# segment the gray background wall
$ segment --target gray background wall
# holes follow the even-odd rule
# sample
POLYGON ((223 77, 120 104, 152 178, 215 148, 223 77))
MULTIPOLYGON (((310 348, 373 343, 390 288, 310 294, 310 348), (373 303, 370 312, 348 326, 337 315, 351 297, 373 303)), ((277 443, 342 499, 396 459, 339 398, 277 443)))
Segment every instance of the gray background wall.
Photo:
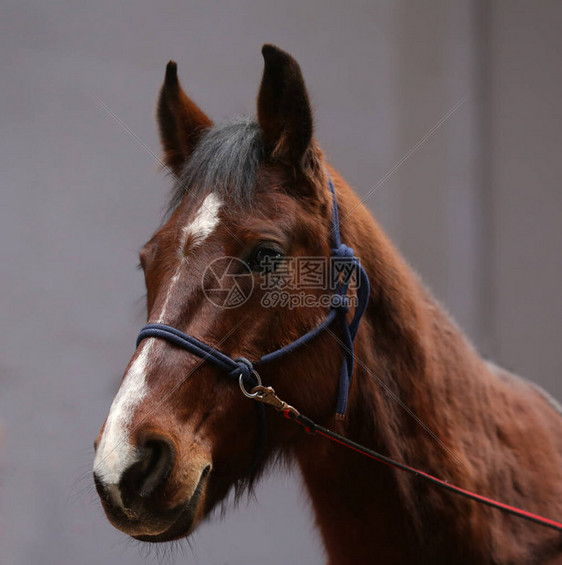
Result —
MULTIPOLYGON (((155 100, 167 59, 177 59, 185 88, 215 119, 252 111, 262 68, 260 44, 271 41, 292 52, 301 63, 316 111, 317 136, 332 161, 362 195, 377 187, 366 202, 404 253, 484 354, 542 384, 558 398, 562 398, 560 340, 562 332, 561 260, 562 86, 562 4, 556 2, 416 1, 318 1, 152 2, 2 0, 0 7, 0 188, 1 307, 0 383, 0 564, 78 564, 154 562, 158 556, 127 540, 106 522, 89 482, 94 438, 105 416, 143 319, 143 279, 135 269, 138 249, 158 225, 169 187, 150 153, 160 153, 153 116, 155 100)), ((192 544, 169 554, 169 563, 323 563, 322 550, 311 525, 308 505, 297 476, 274 476, 262 483, 255 500, 200 528, 192 544)))

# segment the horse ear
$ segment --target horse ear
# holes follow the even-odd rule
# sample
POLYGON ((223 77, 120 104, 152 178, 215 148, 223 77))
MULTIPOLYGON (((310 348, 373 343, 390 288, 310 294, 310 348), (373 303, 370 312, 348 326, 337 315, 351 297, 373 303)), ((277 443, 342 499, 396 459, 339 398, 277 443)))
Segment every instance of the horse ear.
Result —
POLYGON ((203 132, 214 124, 206 115, 185 93, 182 88, 177 76, 177 65, 174 61, 170 61, 166 68, 165 80, 160 92, 157 108, 157 118, 162 146, 164 151, 164 162, 176 176, 180 175, 183 165, 189 157, 203 132))
POLYGON ((299 65, 292 56, 275 46, 266 44, 262 49, 262 54, 264 58, 264 71, 258 98, 258 122, 263 135, 272 152, 272 156, 293 165, 299 166, 312 140, 313 128, 312 114, 304 81, 299 65))

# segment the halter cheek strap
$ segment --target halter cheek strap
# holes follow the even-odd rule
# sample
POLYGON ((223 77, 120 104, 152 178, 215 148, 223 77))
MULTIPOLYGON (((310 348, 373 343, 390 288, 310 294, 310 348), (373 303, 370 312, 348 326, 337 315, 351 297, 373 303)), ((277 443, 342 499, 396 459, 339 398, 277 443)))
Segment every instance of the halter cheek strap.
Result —
MULTIPOLYGON (((342 420, 346 412, 349 390, 354 368, 354 343, 361 319, 366 309, 369 297, 369 283, 368 276, 351 248, 341 243, 337 200, 332 179, 327 172, 329 189, 332 195, 332 245, 331 249, 332 267, 337 266, 340 273, 344 272, 344 276, 338 276, 331 302, 331 307, 324 321, 319 325, 287 345, 263 356, 258 360, 252 362, 244 358, 232 358, 215 348, 166 324, 147 324, 141 330, 137 339, 137 348, 143 339, 151 337, 164 339, 214 365, 236 379, 241 379, 248 389, 258 384, 254 368, 276 360, 293 351, 312 340, 324 331, 337 319, 341 327, 342 352, 343 356, 340 372, 336 410, 336 417, 342 420), (352 320, 348 323, 349 300, 347 296, 352 274, 355 274, 357 302, 352 320)), ((256 403, 260 422, 259 435, 253 467, 258 465, 265 448, 265 419, 264 404, 256 403)))
POLYGON ((336 311, 342 327, 343 355, 336 408, 336 416, 341 419, 345 416, 347 405, 348 395, 354 368, 354 341, 356 337, 361 319, 365 312, 368 303, 370 290, 369 280, 366 272, 355 255, 353 249, 341 243, 338 207, 334 186, 329 173, 327 173, 329 189, 332 195, 332 236, 333 246, 331 250, 331 256, 340 262, 349 262, 356 275, 357 295, 357 304, 353 318, 348 325, 347 320, 347 313, 349 309, 349 301, 347 297, 350 279, 349 277, 340 282, 332 299, 332 311, 336 311))

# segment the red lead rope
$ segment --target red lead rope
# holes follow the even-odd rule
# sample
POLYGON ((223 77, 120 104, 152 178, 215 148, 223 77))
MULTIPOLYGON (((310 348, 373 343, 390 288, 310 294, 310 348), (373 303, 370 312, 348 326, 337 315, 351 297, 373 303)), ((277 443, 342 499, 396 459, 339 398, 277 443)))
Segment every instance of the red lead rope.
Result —
POLYGON ((320 435, 368 457, 383 464, 406 471, 429 482, 470 499, 536 523, 562 532, 562 523, 483 496, 451 484, 446 481, 410 466, 396 461, 388 457, 373 451, 319 425, 299 413, 293 408, 285 404, 281 411, 284 417, 301 425, 307 433, 320 435))

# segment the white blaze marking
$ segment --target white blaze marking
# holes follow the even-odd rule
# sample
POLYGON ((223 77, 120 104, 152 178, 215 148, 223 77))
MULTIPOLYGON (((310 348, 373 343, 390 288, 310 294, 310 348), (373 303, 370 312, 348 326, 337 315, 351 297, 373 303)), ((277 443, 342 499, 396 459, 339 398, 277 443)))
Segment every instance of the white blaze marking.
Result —
POLYGON ((118 484, 123 471, 135 462, 137 456, 134 447, 130 445, 126 431, 130 425, 136 408, 147 392, 145 373, 149 354, 154 345, 154 338, 149 338, 143 342, 140 352, 127 373, 119 390, 112 403, 94 463, 94 471, 105 484, 118 484))
POLYGON ((176 269, 175 273, 170 282, 167 292, 165 301, 156 323, 164 323, 170 299, 176 286, 181 274, 183 264, 185 260, 185 247, 188 237, 192 235, 194 246, 198 246, 211 234, 218 223, 218 213, 222 204, 219 198, 211 192, 205 199, 195 216, 192 222, 182 229, 182 236, 178 252, 180 258, 180 262, 176 269))
MULTIPOLYGON (((103 483, 107 485, 118 484, 124 471, 136 461, 138 456, 135 447, 129 440, 129 430, 135 411, 147 393, 146 372, 150 355, 154 351, 155 337, 144 340, 139 354, 129 369, 116 396, 113 401, 96 455, 94 463, 94 471, 103 483)), ((216 195, 211 193, 206 197, 191 223, 184 227, 178 251, 180 261, 170 282, 164 302, 156 323, 164 323, 169 303, 180 277, 185 259, 184 250, 188 237, 192 237, 196 246, 200 245, 213 231, 218 223, 218 214, 222 203, 216 195)), ((119 504, 123 506, 119 490, 114 488, 113 494, 119 504)))
POLYGON ((171 280, 169 285, 164 303, 161 309, 160 315, 156 321, 156 323, 165 323, 164 319, 166 314, 170 299, 174 290, 179 279, 180 271, 179 266, 171 280))
POLYGON ((187 226, 183 228, 182 244, 181 248, 181 252, 189 235, 193 236, 197 245, 200 245, 204 239, 208 237, 213 231, 218 223, 218 213, 222 204, 221 200, 214 194, 210 193, 204 200, 193 221, 187 226))

